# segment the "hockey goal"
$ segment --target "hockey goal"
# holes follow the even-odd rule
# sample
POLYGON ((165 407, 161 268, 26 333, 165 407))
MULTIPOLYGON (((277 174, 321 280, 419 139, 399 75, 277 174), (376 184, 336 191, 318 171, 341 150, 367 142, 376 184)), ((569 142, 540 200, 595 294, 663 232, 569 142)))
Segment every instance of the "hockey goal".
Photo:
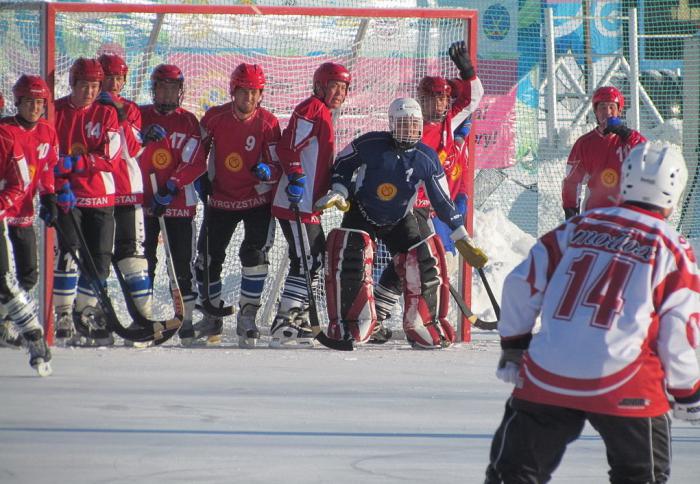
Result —
MULTIPOLYGON (((158 63, 174 63, 186 74, 184 107, 201 117, 208 107, 228 102, 228 76, 241 61, 263 65, 267 80, 263 105, 278 116, 283 127, 295 105, 310 94, 312 73, 319 64, 326 61, 340 62, 350 69, 353 81, 348 99, 336 121, 337 144, 340 149, 354 137, 370 130, 387 130, 387 105, 397 96, 414 95, 418 81, 426 74, 456 76, 457 72, 446 53, 451 42, 464 38, 471 47, 472 58, 476 61, 476 11, 466 10, 428 9, 379 9, 184 5, 82 4, 59 3, 19 4, 0 6, 0 23, 6 31, 0 38, 0 90, 8 96, 15 80, 24 72, 42 73, 53 88, 56 99, 69 93, 68 68, 78 56, 93 57, 104 51, 119 53, 125 58, 130 68, 124 96, 139 103, 150 103, 149 75, 158 63)), ((288 248, 279 230, 270 258, 270 276, 266 284, 263 310, 259 314, 259 326, 269 326, 284 275, 288 248)), ((223 273, 224 298, 228 304, 237 301, 240 271, 237 253, 242 237, 239 229, 230 245, 223 273)), ((50 329, 52 318, 50 307, 51 278, 43 276, 40 289, 42 310, 50 329)), ((469 303, 471 273, 462 269, 451 279, 469 303)), ((53 234, 44 235, 43 275, 52 274, 53 234)), ((466 341, 470 339, 469 327, 455 309, 451 313, 452 322, 460 325, 459 336, 466 341)), ((165 290, 163 269, 156 281, 156 297, 160 302, 169 300, 165 290)), ((324 214, 324 227, 329 230, 341 221, 338 213, 324 214)), ((377 260, 377 271, 389 261, 385 251, 377 260)), ((397 312, 390 326, 401 327, 397 312)), ((319 308, 325 308, 324 295, 319 293, 319 308)), ((473 179, 473 166, 471 162, 469 180, 473 179)), ((109 284, 111 292, 116 293, 116 285, 109 284)), ((471 209, 467 226, 471 232, 471 209)), ((162 311, 169 311, 164 302, 162 311)))

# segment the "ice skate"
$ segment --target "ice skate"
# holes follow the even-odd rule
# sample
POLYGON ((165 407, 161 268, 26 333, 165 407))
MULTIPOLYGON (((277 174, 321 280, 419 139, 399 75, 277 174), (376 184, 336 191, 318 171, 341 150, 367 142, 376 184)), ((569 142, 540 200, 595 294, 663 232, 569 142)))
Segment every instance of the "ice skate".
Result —
POLYGON ((259 307, 251 304, 247 304, 242 307, 238 315, 236 331, 238 336, 239 348, 254 348, 260 336, 260 332, 256 325, 255 320, 259 307))
POLYGON ((383 344, 390 340, 392 336, 392 331, 388 328, 384 326, 382 321, 377 321, 377 322, 368 341, 369 344, 383 344))
POLYGON ((76 346, 86 346, 90 347, 109 346, 114 345, 114 338, 111 332, 107 328, 107 323, 104 315, 101 310, 91 306, 87 306, 81 312, 73 311, 73 322, 77 331, 82 337, 77 340, 74 338, 69 344, 76 346))
POLYGON ((7 319, 0 323, 0 347, 5 347, 13 349, 19 349, 22 343, 22 339, 15 328, 14 324, 11 320, 7 319))
POLYGON ((30 356, 30 366, 37 371, 38 374, 43 377, 51 375, 52 371, 50 361, 52 357, 51 352, 44 339, 42 331, 40 329, 36 329, 23 334, 30 356))
POLYGON ((69 307, 68 310, 57 311, 55 327, 55 334, 56 344, 60 346, 66 346, 74 337, 74 329, 73 320, 69 307))
POLYGON ((202 320, 194 325, 195 340, 205 340, 206 345, 218 345, 222 343, 223 323, 223 318, 218 318, 205 314, 202 320))
POLYGON ((178 331, 178 335, 180 342, 181 346, 186 347, 192 346, 194 342, 195 338, 195 331, 191 320, 185 320, 178 331))
MULTIPOLYGON (((142 342, 134 341, 128 339, 124 339, 123 342, 124 346, 127 347, 140 349, 147 348, 153 345, 151 341, 146 341, 142 342)), ((143 329, 137 324, 132 322, 132 324, 127 327, 127 330, 134 330, 143 329)))
POLYGON ((272 325, 270 333, 271 339, 269 346, 272 348, 295 345, 301 347, 312 347, 314 338, 309 322, 304 317, 305 312, 297 311, 293 311, 289 314, 279 313, 276 317, 272 325))

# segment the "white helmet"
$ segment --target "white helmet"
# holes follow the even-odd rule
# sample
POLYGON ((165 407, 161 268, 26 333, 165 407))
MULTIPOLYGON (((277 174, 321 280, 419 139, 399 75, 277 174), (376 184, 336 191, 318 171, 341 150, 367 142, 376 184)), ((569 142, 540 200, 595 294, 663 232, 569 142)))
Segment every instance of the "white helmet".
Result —
POLYGON ((417 101, 412 98, 407 97, 394 99, 389 107, 389 125, 392 136, 396 140, 400 147, 406 149, 415 145, 422 138, 423 122, 423 118, 421 108, 417 101))
POLYGON ((638 145, 632 149, 623 163, 621 177, 621 196, 624 201, 637 201, 663 208, 674 208, 677 204, 686 185, 688 177, 688 170, 683 156, 678 150, 667 143, 662 144, 646 142, 638 145))

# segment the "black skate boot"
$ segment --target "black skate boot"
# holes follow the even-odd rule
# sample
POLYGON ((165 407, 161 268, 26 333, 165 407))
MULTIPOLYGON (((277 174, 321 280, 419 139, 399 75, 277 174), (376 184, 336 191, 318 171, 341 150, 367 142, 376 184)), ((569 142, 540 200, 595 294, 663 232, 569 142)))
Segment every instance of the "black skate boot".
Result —
POLYGON ((259 307, 251 304, 245 304, 240 310, 238 315, 236 331, 238 336, 239 344, 239 348, 254 348, 260 336, 260 332, 256 325, 256 318, 259 307))
POLYGON ((203 319, 194 325, 195 339, 202 340, 206 338, 205 345, 220 345, 222 341, 223 325, 223 319, 208 315, 205 313, 203 319))
POLYGON ((23 334, 30 356, 30 366, 35 369, 40 376, 49 376, 52 372, 50 361, 52 357, 51 352, 44 339, 42 331, 40 329, 34 329, 23 334))

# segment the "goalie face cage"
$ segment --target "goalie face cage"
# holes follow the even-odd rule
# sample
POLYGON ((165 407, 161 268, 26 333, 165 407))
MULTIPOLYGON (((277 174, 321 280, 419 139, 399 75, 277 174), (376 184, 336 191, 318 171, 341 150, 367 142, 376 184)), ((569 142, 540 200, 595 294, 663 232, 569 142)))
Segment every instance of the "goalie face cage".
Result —
MULTIPOLYGON (((262 65, 267 80, 262 105, 276 115, 284 127, 294 107, 312 93, 312 72, 323 62, 331 61, 345 65, 353 75, 350 93, 335 123, 338 150, 355 137, 372 130, 388 130, 387 109, 393 98, 416 95, 417 82, 425 75, 458 76, 447 54, 450 43, 465 38, 476 64, 476 12, 467 10, 425 9, 372 9, 187 5, 70 4, 66 3, 10 4, 0 6, 0 24, 6 32, 0 36, 0 91, 7 95, 21 73, 39 73, 44 76, 57 99, 69 93, 68 70, 77 57, 97 58, 102 53, 119 54, 130 67, 122 95, 140 104, 151 104, 150 73, 160 63, 176 64, 186 76, 183 107, 201 117, 207 108, 230 101, 229 82, 231 72, 242 62, 262 65)), ((287 247, 280 230, 270 255, 270 269, 258 322, 264 326, 271 324, 284 277, 287 247)), ((53 229, 43 235, 40 298, 48 336, 53 334, 51 303, 53 255, 53 229)), ((222 274, 224 299, 229 304, 238 300, 241 267, 236 254, 242 238, 242 226, 234 234, 222 274)), ((452 278, 469 303, 471 272, 460 268, 452 278)), ((449 319, 454 323, 462 322, 460 334, 463 340, 470 341, 469 324, 454 310, 449 319)), ((325 231, 340 224, 340 212, 324 214, 325 231)), ((165 286, 156 292, 156 301, 169 301, 165 286)), ((474 164, 470 162, 468 175, 470 198, 474 164)), ((389 260, 385 250, 376 267, 383 267, 389 260)), ((325 311, 325 296, 320 290, 318 308, 325 311)), ((400 314, 395 310, 395 326, 400 326, 400 314)), ((467 225, 471 233, 472 214, 470 208, 467 225)), ((52 119, 54 106, 50 106, 48 116, 52 119)), ((470 153, 474 153, 472 137, 470 153)))

